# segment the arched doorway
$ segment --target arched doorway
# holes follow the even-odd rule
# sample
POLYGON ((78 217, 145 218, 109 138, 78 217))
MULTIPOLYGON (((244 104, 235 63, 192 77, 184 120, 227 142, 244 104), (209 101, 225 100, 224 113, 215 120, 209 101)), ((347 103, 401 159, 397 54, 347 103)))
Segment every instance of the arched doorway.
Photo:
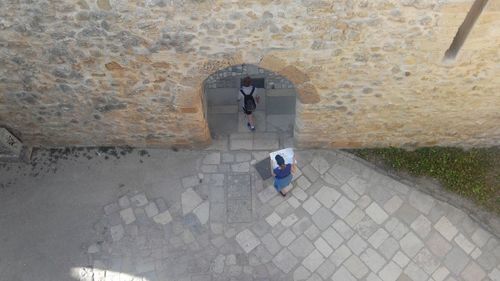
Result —
POLYGON ((229 149, 275 149, 293 145, 293 137, 296 109, 296 91, 293 83, 281 75, 252 64, 242 64, 231 66, 220 70, 209 76, 204 82, 204 110, 212 138, 215 142, 219 140, 229 138, 229 149), (259 96, 260 100, 254 113, 256 131, 250 131, 247 127, 247 117, 243 112, 241 105, 237 100, 242 81, 247 75, 252 79, 252 83, 256 88, 253 96, 259 96), (249 137, 254 140, 252 144, 248 141, 249 137))

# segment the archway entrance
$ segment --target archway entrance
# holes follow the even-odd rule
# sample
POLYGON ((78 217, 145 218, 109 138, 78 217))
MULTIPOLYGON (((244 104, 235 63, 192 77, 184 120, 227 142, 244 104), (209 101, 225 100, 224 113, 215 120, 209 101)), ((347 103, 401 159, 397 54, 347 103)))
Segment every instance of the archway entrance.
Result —
POLYGON ((273 149, 293 145, 293 136, 296 108, 296 91, 293 84, 283 76, 251 64, 245 64, 228 67, 210 75, 204 82, 204 107, 212 139, 216 141, 222 139, 229 138, 229 149, 273 149), (242 103, 237 101, 242 80, 246 75, 252 79, 252 83, 256 88, 253 96, 259 96, 260 100, 254 113, 255 125, 255 131, 251 132, 247 126, 247 118, 242 109, 242 103), (251 146, 248 140, 249 136, 254 140, 251 146), (267 143, 270 145, 259 145, 259 143, 267 143), (246 145, 243 144, 246 138, 246 145))

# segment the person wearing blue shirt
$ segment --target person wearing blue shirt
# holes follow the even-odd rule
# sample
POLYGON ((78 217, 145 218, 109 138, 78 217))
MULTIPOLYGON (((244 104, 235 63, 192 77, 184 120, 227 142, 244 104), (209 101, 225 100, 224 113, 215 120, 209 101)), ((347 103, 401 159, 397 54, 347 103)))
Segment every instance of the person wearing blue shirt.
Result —
POLYGON ((290 183, 293 177, 291 173, 295 171, 295 165, 294 167, 295 160, 292 161, 292 164, 285 164, 284 158, 280 155, 276 155, 275 160, 278 166, 279 167, 272 169, 272 173, 275 178, 274 182, 274 186, 277 191, 284 197, 285 197, 290 188, 286 188, 290 185, 290 183))

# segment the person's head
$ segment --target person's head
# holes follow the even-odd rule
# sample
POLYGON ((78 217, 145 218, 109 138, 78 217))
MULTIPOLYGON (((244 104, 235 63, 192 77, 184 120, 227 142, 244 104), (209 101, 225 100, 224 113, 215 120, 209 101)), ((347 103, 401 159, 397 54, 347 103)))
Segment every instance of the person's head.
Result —
POLYGON ((252 83, 252 81, 250 77, 248 76, 246 76, 243 80, 243 86, 248 87, 250 87, 252 83))
POLYGON ((285 162, 283 157, 279 155, 276 155, 275 157, 276 163, 277 161, 278 166, 283 167, 285 166, 285 162))

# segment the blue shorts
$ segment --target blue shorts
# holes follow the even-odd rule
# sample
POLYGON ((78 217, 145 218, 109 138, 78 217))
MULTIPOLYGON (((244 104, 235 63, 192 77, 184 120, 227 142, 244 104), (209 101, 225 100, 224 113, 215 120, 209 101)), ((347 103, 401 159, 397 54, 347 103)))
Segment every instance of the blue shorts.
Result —
POLYGON ((275 178, 274 182, 274 186, 277 191, 280 192, 281 190, 289 185, 293 177, 292 174, 289 174, 289 175, 283 178, 275 178))

